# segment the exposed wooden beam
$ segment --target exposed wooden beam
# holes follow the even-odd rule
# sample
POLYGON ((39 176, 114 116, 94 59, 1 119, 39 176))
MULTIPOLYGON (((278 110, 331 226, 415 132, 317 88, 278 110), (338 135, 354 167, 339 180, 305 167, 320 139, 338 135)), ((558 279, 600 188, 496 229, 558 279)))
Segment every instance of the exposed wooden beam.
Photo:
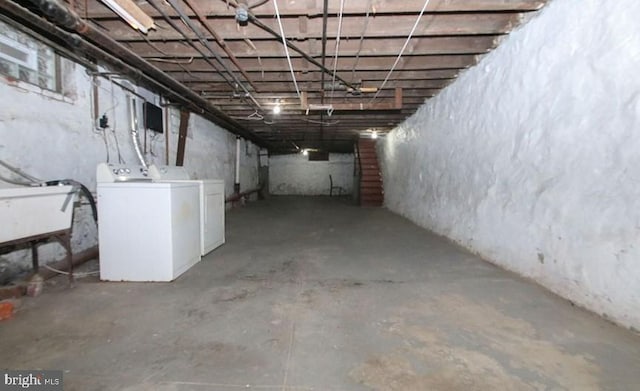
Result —
POLYGON ((454 81, 461 71, 476 64, 483 55, 494 49, 511 30, 526 20, 549 0, 431 0, 407 47, 383 90, 377 91, 387 77, 425 0, 378 0, 344 2, 340 47, 335 77, 343 82, 330 85, 331 76, 322 84, 322 73, 313 62, 327 60, 327 67, 332 69, 338 24, 339 0, 300 0, 279 2, 285 36, 302 52, 290 51, 295 78, 304 94, 302 102, 295 90, 282 44, 269 30, 279 31, 272 1, 266 2, 251 11, 258 21, 240 28, 234 19, 235 9, 224 0, 184 0, 193 6, 187 11, 192 23, 208 32, 208 42, 237 79, 253 81, 253 87, 229 85, 201 54, 206 48, 182 22, 175 24, 187 34, 188 42, 163 19, 164 12, 174 21, 179 21, 173 9, 164 3, 155 11, 143 0, 136 0, 146 12, 154 18, 158 28, 146 35, 133 30, 98 0, 88 0, 84 3, 66 0, 76 5, 83 15, 86 7, 87 15, 111 36, 176 80, 183 83, 214 107, 270 142, 275 150, 290 151, 294 139, 298 145, 325 147, 349 151, 353 137, 362 131, 373 127, 384 130, 392 129, 415 112, 427 99, 436 95, 454 81), (242 88, 247 88, 262 106, 265 119, 256 121, 242 88), (333 105, 331 114, 303 110, 320 102, 333 105), (322 44, 324 3, 328 3, 327 42, 322 44), (277 98, 284 110, 275 117, 270 110, 277 98), (360 87, 370 88, 368 92, 353 95, 360 87), (343 85, 353 88, 347 92, 343 85))
MULTIPOLYGON (((394 80, 387 83, 384 88, 392 90, 397 87, 419 89, 435 89, 442 88, 449 84, 450 80, 442 79, 440 80, 394 80)), ((267 91, 271 93, 284 92, 290 91, 295 92, 294 86, 280 81, 273 82, 255 82, 257 88, 261 91, 267 91)), ((230 91, 227 84, 220 82, 213 83, 190 83, 189 87, 201 93, 214 93, 227 90, 230 91)), ((326 91, 327 95, 331 93, 331 89, 328 85, 324 87, 318 82, 304 82, 304 88, 308 91, 326 91)), ((334 94, 341 95, 347 92, 339 87, 334 89, 334 94)), ((371 87, 377 87, 376 85, 370 84, 371 87)))
MULTIPOLYGON (((494 48, 499 41, 499 35, 482 36, 425 37, 417 37, 410 42, 405 51, 406 55, 455 54, 472 54, 485 53, 494 48)), ((378 38, 364 40, 361 48, 358 40, 340 41, 340 57, 354 57, 359 53, 360 57, 377 56, 392 56, 397 55, 405 42, 406 38, 378 38)), ((200 56, 196 50, 179 41, 152 41, 153 47, 145 41, 130 41, 129 47, 143 57, 166 57, 178 59, 186 59, 200 56)), ((256 40, 252 42, 255 49, 244 41, 236 41, 225 40, 226 47, 237 57, 285 57, 281 43, 270 40, 256 40)), ((319 45, 311 45, 306 50, 310 56, 320 56, 319 45)), ((335 44, 335 39, 329 39, 327 43, 327 55, 334 56, 335 44)), ((290 55, 294 57, 302 57, 296 52, 291 50, 290 55)), ((202 45, 196 42, 197 47, 202 45)), ((223 53, 219 54, 224 57, 223 53)))
MULTIPOLYGON (((415 37, 426 36, 490 35, 507 33, 520 22, 522 14, 510 13, 496 13, 494 14, 448 14, 426 15, 414 33, 415 37)), ((406 37, 411 27, 415 22, 415 16, 409 15, 379 16, 372 19, 368 28, 367 36, 376 38, 399 37, 406 37)), ((249 25, 238 29, 234 19, 214 18, 209 18, 210 23, 216 27, 217 33, 226 40, 234 39, 238 40, 250 37, 255 40, 262 39, 272 39, 272 35, 253 25, 249 25)), ((299 32, 298 19, 283 19, 283 27, 288 39, 298 40, 313 39, 320 39, 322 35, 322 25, 321 20, 312 20, 308 24, 306 33, 299 32)), ((142 41, 141 35, 119 20, 101 20, 100 25, 109 32, 111 36, 120 41, 142 41)), ((171 28, 164 20, 156 19, 157 30, 149 32, 147 36, 149 40, 173 41, 182 39, 182 35, 171 28)), ((344 17, 341 33, 342 39, 359 38, 362 32, 360 17, 344 17)), ((327 28, 329 38, 336 38, 337 20, 330 19, 327 28)), ((279 30, 274 19, 265 19, 261 21, 275 30, 279 30)), ((192 33, 186 33, 190 39, 197 40, 196 35, 192 33)))
MULTIPOLYGON (((461 69, 474 65, 479 57, 475 55, 449 55, 445 56, 408 56, 401 58, 397 65, 397 70, 411 70, 418 71, 423 70, 450 69, 454 68, 461 69)), ((357 61, 353 58, 343 58, 338 63, 338 72, 350 72, 355 65, 357 71, 377 71, 390 69, 395 61, 395 57, 382 57, 374 58, 361 58, 357 61)), ((238 60, 243 68, 249 72, 283 71, 288 69, 287 59, 279 58, 254 59, 242 58, 238 60)), ((157 63, 158 67, 166 71, 176 71, 203 72, 212 71, 211 66, 201 59, 195 59, 187 64, 157 63)), ((293 58, 292 63, 295 70, 302 70, 306 61, 300 58, 293 58)))
MULTIPOLYGON (((528 12, 540 9, 547 1, 541 0, 431 0, 426 11, 430 13, 465 12, 528 12)), ((372 2, 373 8, 372 16, 401 13, 415 14, 419 12, 424 2, 423 0, 376 0, 372 2)), ((314 0, 315 7, 310 8, 297 2, 282 2, 279 9, 282 16, 294 16, 321 17, 321 0, 314 0)), ((226 6, 224 2, 213 0, 209 0, 201 3, 200 9, 208 15, 226 15, 230 18, 234 18, 234 8, 226 6)), ((92 1, 88 3, 87 13, 92 18, 113 18, 113 13, 99 1, 92 1)), ((345 2, 343 13, 347 15, 358 14, 363 16, 366 12, 366 2, 353 2, 345 2)), ((258 17, 271 17, 276 13, 272 4, 268 3, 251 11, 258 17)), ((156 17, 160 16, 158 12, 147 4, 141 3, 140 7, 149 15, 156 17)), ((332 2, 329 8, 329 14, 336 15, 339 11, 339 2, 332 2)), ((161 9, 170 15, 175 16, 175 11, 166 5, 161 9)))
MULTIPOLYGON (((234 109, 245 110, 249 112, 253 112, 253 108, 246 105, 246 103, 240 99, 218 98, 204 93, 203 97, 208 99, 210 103, 225 110, 234 109)), ((404 89, 403 94, 404 102, 421 102, 426 98, 432 97, 440 91, 440 89, 404 89)), ((259 96, 255 98, 264 104, 273 103, 278 98, 282 107, 295 106, 300 106, 300 101, 294 93, 286 95, 274 95, 270 97, 263 97, 259 96)), ((372 98, 374 94, 364 94, 360 96, 336 95, 335 100, 341 102, 358 102, 372 98)), ((393 99, 395 96, 395 91, 392 89, 381 91, 378 97, 381 99, 393 99)), ((319 103, 321 96, 317 93, 306 92, 305 96, 310 102, 319 103)))
MULTIPOLYGON (((450 69, 428 70, 430 69, 406 71, 399 69, 392 74, 395 80, 443 80, 454 79, 459 73, 460 69, 450 69)), ((209 70, 200 72, 192 70, 190 75, 181 69, 179 70, 164 70, 178 80, 188 85, 193 84, 200 84, 220 82, 224 80, 219 74, 213 73, 209 70)), ((389 72, 377 71, 358 70, 353 79, 350 71, 342 73, 343 77, 352 79, 353 83, 383 81, 389 72)), ((274 71, 265 72, 259 71, 250 71, 249 74, 255 80, 267 82, 291 82, 292 78, 290 72, 274 71)), ((307 82, 319 80, 319 73, 313 72, 296 72, 296 78, 298 82, 307 82)))

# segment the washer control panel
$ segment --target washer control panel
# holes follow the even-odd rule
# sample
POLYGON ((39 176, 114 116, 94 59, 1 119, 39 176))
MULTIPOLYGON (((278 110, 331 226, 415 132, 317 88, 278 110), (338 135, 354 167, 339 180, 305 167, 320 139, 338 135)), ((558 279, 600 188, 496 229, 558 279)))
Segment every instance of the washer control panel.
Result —
POLYGON ((152 165, 149 168, 149 175, 155 180, 187 180, 191 179, 188 173, 184 167, 180 166, 153 165, 152 165))
POLYGON ((148 171, 145 167, 141 166, 121 164, 105 163, 101 163, 97 166, 96 177, 97 183, 128 182, 140 182, 151 181, 151 177, 149 176, 148 171))

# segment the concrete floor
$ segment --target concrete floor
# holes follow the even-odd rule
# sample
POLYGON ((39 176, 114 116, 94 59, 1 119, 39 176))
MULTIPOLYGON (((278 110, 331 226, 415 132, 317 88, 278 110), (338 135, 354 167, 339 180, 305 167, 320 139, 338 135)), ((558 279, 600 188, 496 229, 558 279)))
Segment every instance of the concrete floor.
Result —
POLYGON ((173 283, 100 283, 94 278, 81 279, 75 289, 67 290, 64 278, 49 284, 43 297, 25 299, 14 319, 0 323, 0 367, 64 369, 66 390, 272 390, 640 390, 640 337, 571 305, 534 284, 491 265, 448 242, 383 209, 361 209, 339 199, 282 197, 252 204, 228 213, 227 243, 173 283))

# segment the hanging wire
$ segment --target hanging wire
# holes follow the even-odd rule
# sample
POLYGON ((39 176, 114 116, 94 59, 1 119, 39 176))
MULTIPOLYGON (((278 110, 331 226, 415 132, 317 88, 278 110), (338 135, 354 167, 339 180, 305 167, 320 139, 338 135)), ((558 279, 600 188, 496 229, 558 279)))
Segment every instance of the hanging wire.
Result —
MULTIPOLYGON (((341 0, 340 6, 338 27, 335 50, 333 67, 332 78, 331 91, 330 98, 330 102, 332 102, 334 94, 338 59, 340 42, 341 32, 343 17, 344 4, 344 0, 341 0)), ((320 87, 324 90, 324 85, 320 87)))
POLYGON ((106 155, 106 162, 110 163, 109 147, 107 138, 106 133, 106 129, 99 127, 99 118, 94 118, 94 114, 96 111, 95 100, 98 89, 102 89, 107 92, 109 91, 105 88, 99 85, 96 75, 90 76, 86 74, 91 85, 89 95, 90 93, 90 117, 92 124, 92 129, 93 133, 99 135, 103 141, 105 145, 106 155))
POLYGON ((231 116, 231 118, 240 120, 257 121, 262 121, 265 117, 256 110, 251 114, 245 117, 239 116, 231 116))
POLYGON ((167 53, 157 47, 157 45, 156 45, 150 41, 146 35, 147 34, 142 33, 141 31, 137 30, 149 46, 163 55, 168 55, 167 53))
MULTIPOLYGON (((73 272, 73 276, 76 278, 87 277, 87 276, 96 275, 100 273, 99 269, 94 271, 82 272, 73 272)), ((70 273, 69 272, 60 270, 50 266, 44 263, 43 267, 53 272, 64 275, 69 275, 70 273)))
POLYGON ((431 0, 426 0, 415 23, 404 44, 393 65, 386 76, 382 84, 374 96, 369 102, 369 104, 373 103, 373 102, 378 96, 388 81, 391 75, 394 71, 411 39, 430 1, 431 0))
POLYGON ((310 123, 315 124, 319 124, 327 126, 331 126, 339 124, 340 122, 339 120, 333 121, 321 121, 308 119, 304 119, 304 121, 310 123))
POLYGON ((358 52, 357 50, 355 61, 352 70, 352 76, 351 81, 353 82, 355 78, 355 74, 356 68, 358 64, 363 46, 364 36, 367 30, 370 18, 370 12, 372 4, 372 0, 368 0, 366 11, 364 24, 360 38, 358 52))
POLYGON ((188 59, 189 60, 168 59, 163 58, 151 57, 146 58, 147 61, 159 62, 175 64, 189 64, 193 63, 194 59, 194 57, 193 56, 188 59))
POLYGON ((302 103, 302 97, 298 85, 295 75, 290 56, 285 35, 284 32, 279 11, 278 4, 277 0, 274 0, 274 6, 281 35, 284 48, 290 70, 297 95, 302 103))

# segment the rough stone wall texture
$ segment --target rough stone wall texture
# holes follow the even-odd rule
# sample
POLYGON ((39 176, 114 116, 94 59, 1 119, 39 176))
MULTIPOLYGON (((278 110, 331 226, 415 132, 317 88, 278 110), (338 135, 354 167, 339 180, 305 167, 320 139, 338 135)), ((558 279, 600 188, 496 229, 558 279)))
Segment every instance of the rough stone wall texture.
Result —
MULTIPOLYGON (((207 120, 197 115, 192 115, 190 119, 184 165, 192 178, 197 179, 225 179, 225 191, 228 196, 234 192, 235 168, 236 136, 207 120)), ((258 185, 258 154, 259 148, 254 144, 241 138, 240 159, 240 184, 241 191, 255 189, 258 185)), ((177 146, 176 141, 171 149, 170 155, 175 157, 177 146)), ((180 113, 175 113, 178 118, 180 113)))
POLYGON ((494 51, 387 136, 379 146, 385 186, 385 206, 422 226, 449 237, 497 264, 533 279, 557 293, 621 324, 640 329, 640 155, 640 78, 637 73, 640 62, 640 2, 633 0, 553 0, 541 13, 509 37, 494 51))
POLYGON ((301 154, 291 154, 289 155, 279 155, 271 156, 269 160, 269 190, 271 194, 280 195, 329 195, 330 185, 329 175, 331 175, 335 186, 341 186, 344 190, 343 194, 351 194, 353 186, 353 169, 354 159, 353 154, 330 154, 329 161, 308 161, 308 157, 301 154))
MULTIPOLYGON (((95 177, 96 164, 107 160, 106 136, 110 162, 118 163, 117 142, 122 160, 129 164, 139 164, 131 141, 125 91, 108 80, 97 78, 100 115, 106 114, 109 119, 110 128, 104 133, 93 126, 92 111, 92 80, 82 67, 63 60, 65 77, 65 94, 56 94, 22 83, 0 78, 0 94, 2 101, 0 112, 0 158, 34 176, 46 180, 70 178, 82 182, 94 193, 96 188, 95 177)), ((185 157, 185 167, 194 178, 225 179, 226 194, 233 194, 236 139, 234 135, 197 115, 191 115, 185 157)), ((97 231, 87 204, 76 210, 72 244, 76 252, 97 244, 97 231)), ((258 182, 257 149, 252 143, 243 141, 241 151, 241 189, 255 188, 258 182)), ((148 131, 146 159, 148 163, 165 164, 165 134, 154 134, 148 131)), ((28 252, 22 251, 0 256, 0 276, 3 269, 27 268, 31 263, 28 252)), ((179 112, 173 108, 170 115, 169 144, 170 164, 175 164, 178 136, 179 112)), ((62 249, 55 244, 40 247, 43 261, 58 259, 63 255, 62 249)), ((159 96, 134 85, 137 92, 150 102, 159 105, 159 96)), ((138 99, 138 119, 142 129, 142 99, 138 99)), ((10 176, 6 170, 1 170, 1 175, 10 176)), ((140 142, 145 143, 142 130, 140 142)))

